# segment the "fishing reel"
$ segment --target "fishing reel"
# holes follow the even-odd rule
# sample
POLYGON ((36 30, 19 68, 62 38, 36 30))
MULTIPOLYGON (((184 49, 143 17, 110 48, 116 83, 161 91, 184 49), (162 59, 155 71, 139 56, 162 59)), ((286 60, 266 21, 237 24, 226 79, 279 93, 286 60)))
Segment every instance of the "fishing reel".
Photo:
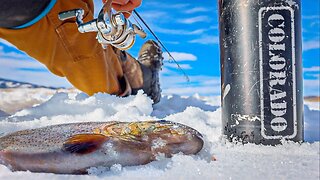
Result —
POLYGON ((79 32, 83 33, 90 32, 97 32, 97 37, 96 37, 98 41, 104 49, 109 44, 121 50, 125 50, 130 49, 133 45, 135 41, 135 35, 138 34, 142 38, 146 38, 146 33, 139 27, 135 24, 131 23, 129 20, 124 17, 123 12, 114 12, 111 7, 111 0, 108 0, 104 5, 99 14, 97 18, 85 23, 83 21, 84 9, 75 9, 59 13, 59 19, 63 21, 64 20, 72 18, 76 18, 76 23, 78 27, 79 32))

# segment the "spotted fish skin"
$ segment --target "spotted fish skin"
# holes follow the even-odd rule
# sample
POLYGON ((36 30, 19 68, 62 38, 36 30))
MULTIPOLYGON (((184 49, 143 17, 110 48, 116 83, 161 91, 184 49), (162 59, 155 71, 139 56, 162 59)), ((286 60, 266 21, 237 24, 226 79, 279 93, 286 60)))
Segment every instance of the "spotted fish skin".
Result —
POLYGON ((95 122, 79 123, 55 125, 42 128, 20 131, 4 136, 0 138, 0 164, 4 164, 13 170, 24 171, 41 172, 65 174, 80 174, 87 173, 87 169, 91 167, 102 166, 110 167, 114 164, 120 164, 124 166, 140 165, 148 163, 154 160, 156 155, 162 153, 169 157, 176 153, 195 154, 199 152, 203 146, 203 142, 201 134, 195 130, 187 126, 177 123, 161 120, 163 121, 125 122, 95 122))

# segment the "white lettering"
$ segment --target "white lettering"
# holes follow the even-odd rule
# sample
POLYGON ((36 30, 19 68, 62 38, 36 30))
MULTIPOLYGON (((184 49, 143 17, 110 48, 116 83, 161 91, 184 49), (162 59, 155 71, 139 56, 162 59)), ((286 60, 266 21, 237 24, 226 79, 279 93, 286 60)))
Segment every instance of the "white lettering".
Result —
POLYGON ((285 58, 278 56, 274 56, 270 58, 269 62, 269 66, 274 70, 281 70, 286 66, 286 62, 285 58))
POLYGON ((271 103, 271 113, 276 116, 282 116, 286 114, 287 104, 286 102, 281 102, 283 103, 271 103))
POLYGON ((287 123, 286 119, 285 119, 282 117, 277 117, 273 119, 272 118, 271 124, 271 128, 275 131, 279 132, 284 131, 287 127, 287 123))
POLYGON ((270 27, 284 27, 284 17, 282 15, 278 14, 275 14, 271 15, 268 19, 268 23, 270 27))
POLYGON ((273 50, 280 50, 285 51, 285 44, 284 43, 282 44, 270 44, 269 46, 269 50, 270 50, 269 54, 270 56, 274 56, 274 53, 271 52, 273 50))
POLYGON ((272 101, 278 100, 286 97, 286 92, 282 92, 279 90, 273 90, 275 91, 270 91, 270 99, 272 104, 272 101))
POLYGON ((285 88, 281 88, 286 85, 286 73, 285 69, 287 61, 283 56, 285 50, 286 50, 284 41, 286 36, 284 29, 285 25, 284 17, 279 14, 272 14, 268 19, 268 24, 271 28, 268 33, 268 37, 271 43, 269 45, 269 55, 270 57, 269 62, 269 66, 271 69, 269 73, 269 88, 270 102, 271 112, 275 117, 271 121, 270 125, 273 130, 277 132, 284 131, 287 127, 287 120, 283 117, 287 112, 287 103, 285 100, 287 93, 285 92, 285 88))
POLYGON ((283 29, 278 28, 274 28, 270 30, 268 34, 269 35, 269 39, 273 42, 277 43, 283 41, 285 37, 285 33, 283 29))
POLYGON ((285 85, 286 81, 286 72, 284 71, 280 71, 282 72, 270 72, 269 81, 270 79, 269 84, 272 87, 276 85, 285 85))

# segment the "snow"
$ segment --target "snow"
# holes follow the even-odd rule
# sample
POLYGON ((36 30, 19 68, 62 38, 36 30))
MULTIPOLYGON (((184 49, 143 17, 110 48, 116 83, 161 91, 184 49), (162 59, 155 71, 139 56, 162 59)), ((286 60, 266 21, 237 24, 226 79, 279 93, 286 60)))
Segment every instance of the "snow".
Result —
MULTIPOLYGON (((185 124, 194 128, 203 134, 205 143, 203 148, 198 155, 189 156, 178 154, 169 159, 160 155, 157 160, 146 165, 126 167, 116 164, 110 168, 100 167, 93 167, 89 169, 90 174, 81 176, 23 172, 11 172, 6 166, 0 165, 0 179, 108 179, 210 179, 319 179, 320 144, 319 125, 320 110, 317 102, 305 104, 305 138, 307 142, 301 144, 290 142, 285 142, 275 147, 250 144, 243 145, 227 142, 221 134, 221 118, 220 97, 204 97, 196 94, 192 96, 165 95, 159 104, 152 106, 152 101, 140 92, 135 96, 123 98, 100 93, 90 97, 78 92, 59 92, 43 89, 31 89, 27 91, 16 89, 8 93, 0 90, 0 110, 7 106, 15 106, 19 103, 23 104, 22 109, 9 116, 0 112, 0 136, 12 132, 19 130, 73 122, 96 121, 138 121, 161 119, 169 120, 185 124), (38 100, 34 105, 33 100, 38 100)), ((156 146, 161 146, 161 142, 154 142, 156 146)))
POLYGON ((0 100, 1 98, 0 104, 1 110, 6 112, 8 113, 12 113, 17 112, 17 111, 27 107, 31 107, 34 105, 44 102, 50 98, 55 92, 54 90, 48 89, 42 88, 44 89, 30 88, 16 88, 18 89, 13 88, 10 88, 6 89, 2 89, 0 95, 0 100))

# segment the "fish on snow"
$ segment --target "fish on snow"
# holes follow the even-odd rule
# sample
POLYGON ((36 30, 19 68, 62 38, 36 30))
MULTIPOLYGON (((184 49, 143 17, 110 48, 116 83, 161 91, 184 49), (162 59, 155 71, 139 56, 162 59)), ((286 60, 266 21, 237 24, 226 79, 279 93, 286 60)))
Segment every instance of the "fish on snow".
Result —
POLYGON ((158 121, 122 122, 115 121, 111 122, 94 122, 63 124, 28 130, 23 130, 9 134, 0 138, 0 163, 5 165, 14 171, 23 171, 40 172, 64 174, 83 174, 87 173, 87 169, 91 167, 103 166, 110 167, 115 164, 119 164, 123 166, 143 165, 155 160, 157 154, 161 153, 168 157, 180 152, 187 155, 197 153, 202 149, 203 145, 202 135, 196 130, 181 124, 164 120, 158 121))

